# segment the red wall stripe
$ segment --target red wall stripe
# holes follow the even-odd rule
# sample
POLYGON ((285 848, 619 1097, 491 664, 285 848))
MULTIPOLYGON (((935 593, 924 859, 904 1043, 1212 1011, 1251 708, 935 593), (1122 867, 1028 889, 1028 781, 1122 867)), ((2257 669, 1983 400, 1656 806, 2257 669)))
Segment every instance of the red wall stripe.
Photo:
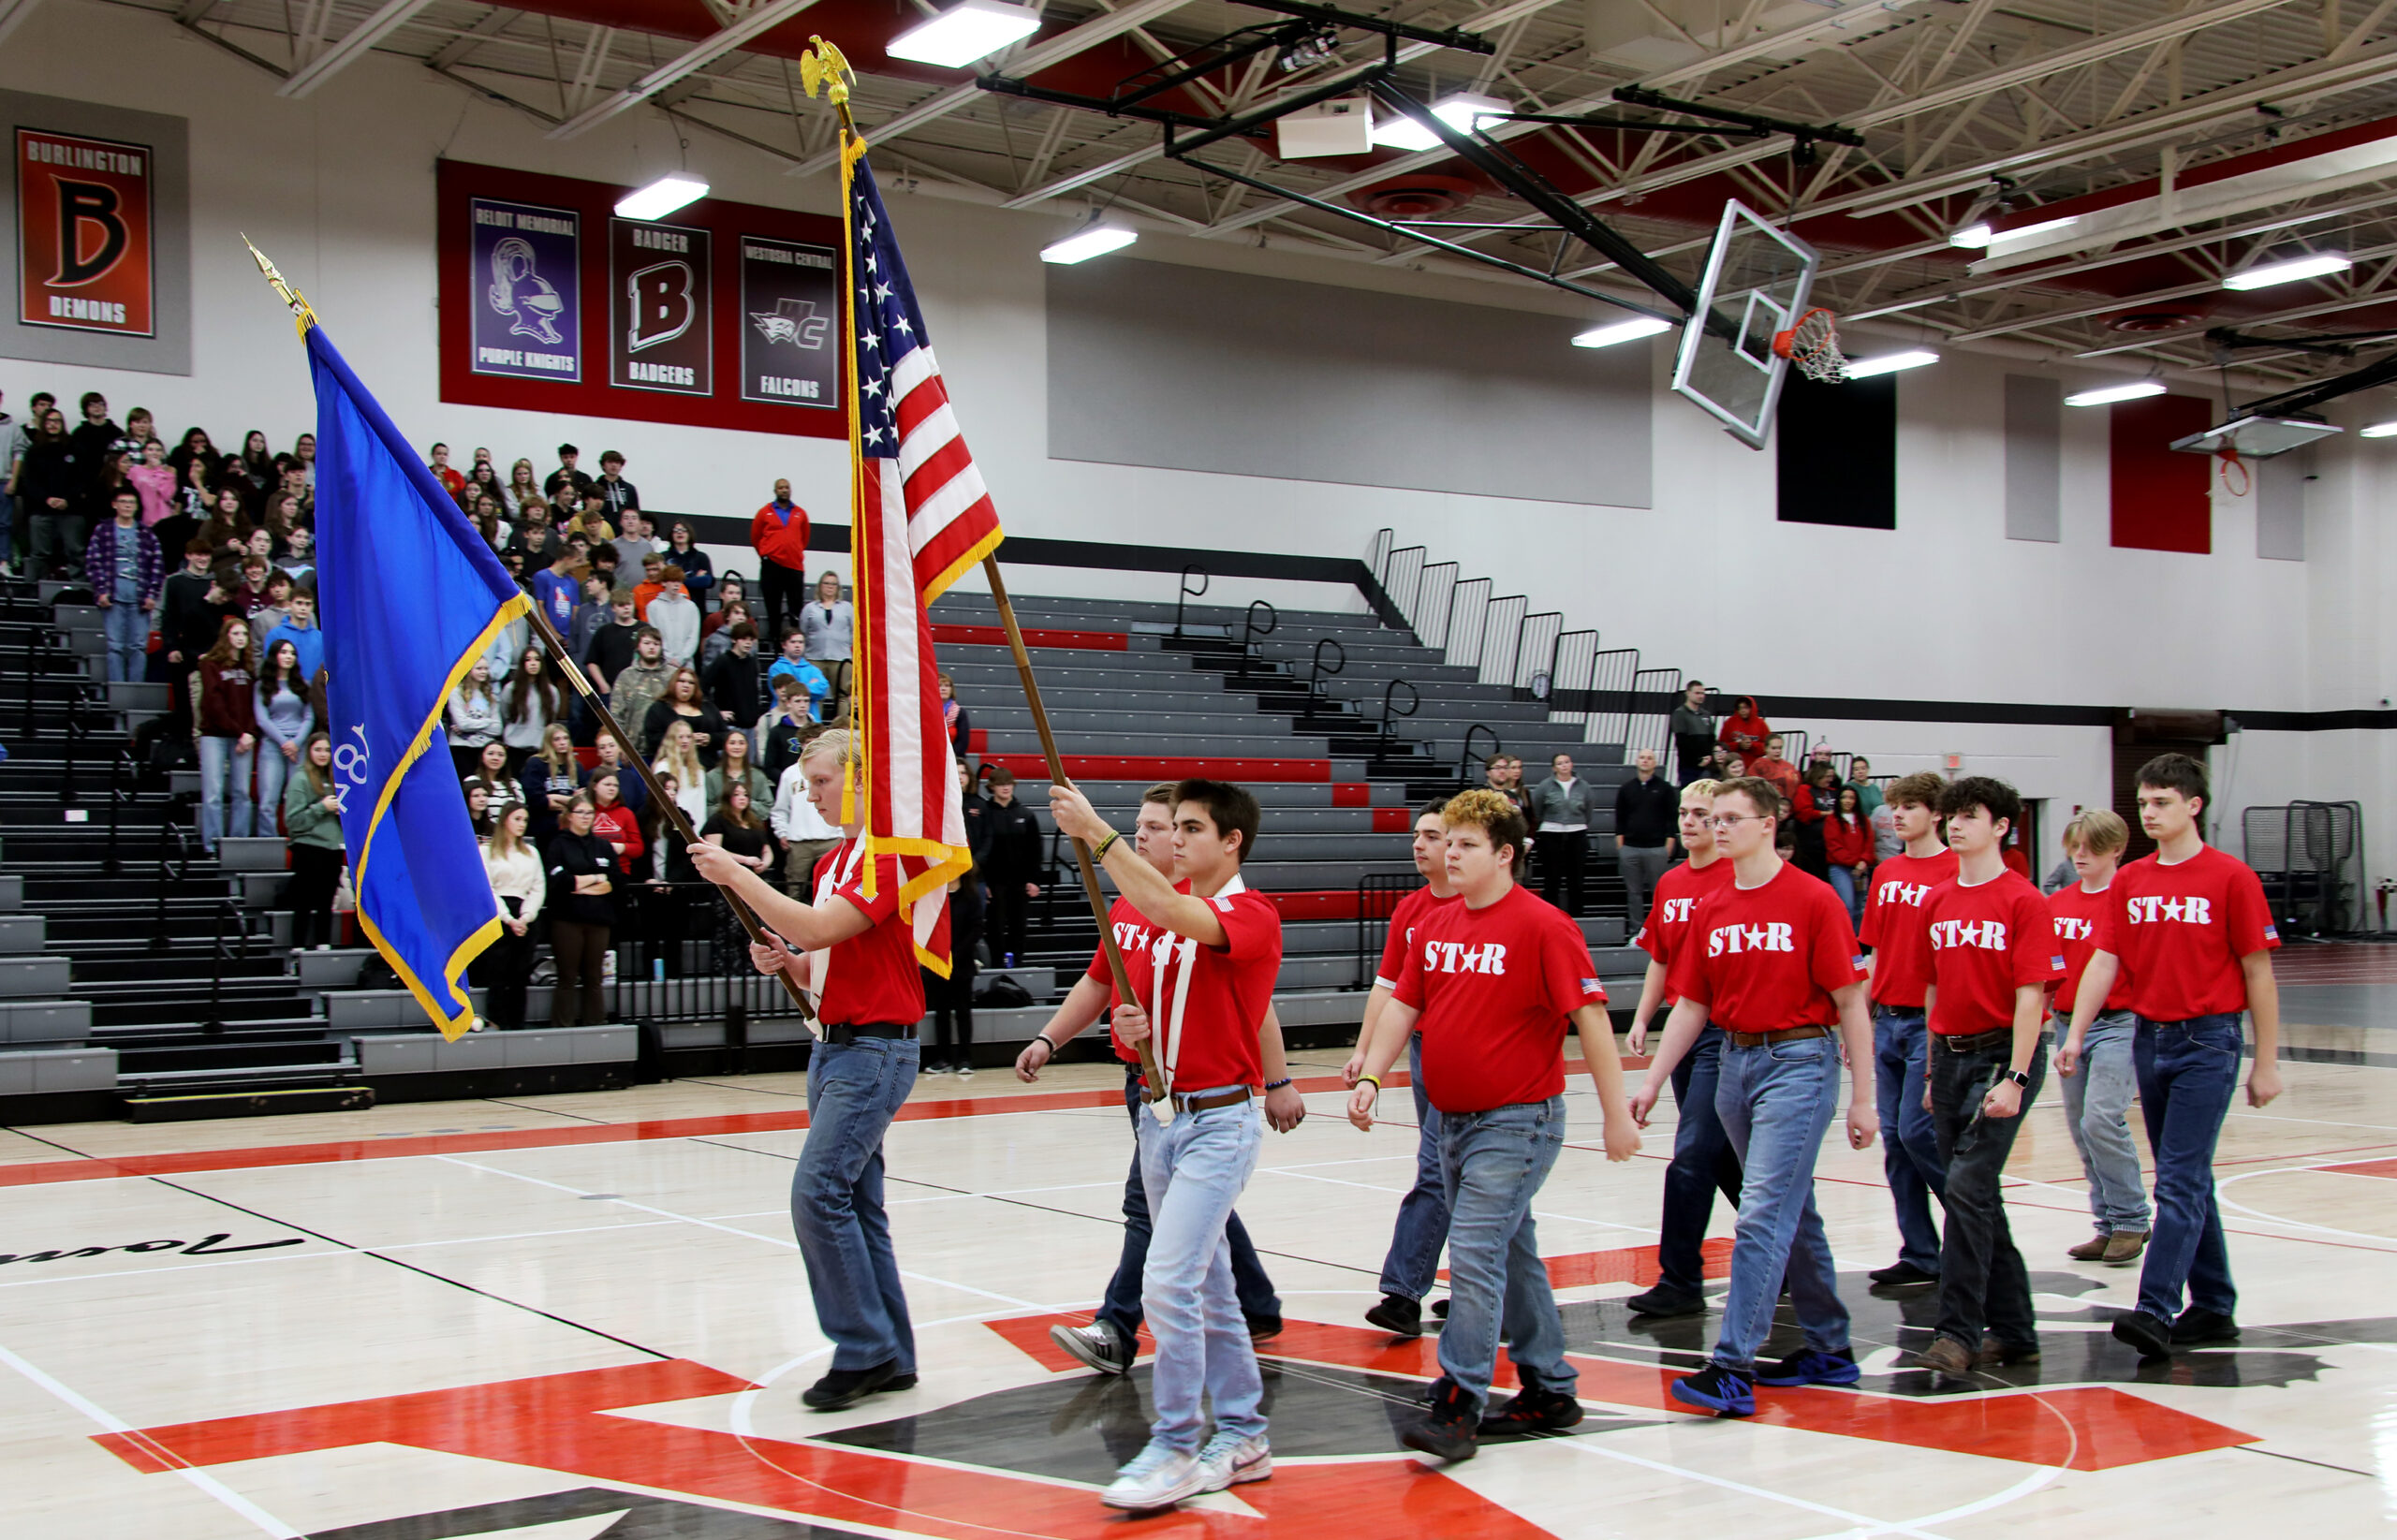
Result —
MULTIPOLYGON (((1128 636, 1095 631, 1026 629, 1022 633, 1027 647, 1118 652, 1128 652, 1128 636)), ((1007 639, 1004 627, 996 625, 935 624, 932 627, 935 643, 950 644, 1007 646, 1007 639)))

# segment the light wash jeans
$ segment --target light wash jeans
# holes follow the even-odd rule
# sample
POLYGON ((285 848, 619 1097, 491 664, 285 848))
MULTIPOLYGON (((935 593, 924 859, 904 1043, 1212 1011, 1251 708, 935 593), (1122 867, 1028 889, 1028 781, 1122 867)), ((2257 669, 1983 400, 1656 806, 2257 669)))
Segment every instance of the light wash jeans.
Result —
POLYGON ((1570 1395, 1578 1375, 1566 1362, 1564 1332, 1551 1284, 1537 1249, 1532 1203, 1561 1152, 1566 1118, 1562 1095, 1536 1103, 1511 1104, 1483 1111, 1442 1115, 1442 1158, 1448 1200, 1451 1300, 1448 1318, 1438 1338, 1438 1357, 1444 1373, 1478 1404, 1487 1399, 1502 1337, 1523 1386, 1570 1395))
POLYGON ((820 1329, 834 1343, 833 1370, 862 1371, 895 1359, 900 1375, 916 1371, 912 1327, 884 1205, 884 1135, 919 1077, 919 1044, 914 1040, 861 1037, 845 1046, 820 1041, 811 1047, 807 1084, 810 1122, 791 1186, 791 1210, 820 1329))
POLYGON ((1430 1103, 1422 1085, 1420 1034, 1414 1034, 1409 1045, 1410 1086, 1419 1126, 1415 1182, 1402 1201, 1378 1283, 1381 1292, 1419 1301, 1436 1279, 1438 1259, 1449 1229, 1449 1210, 1444 1173, 1441 1113, 1430 1103))
POLYGON ((1940 1269, 1941 1232, 1931 1216, 1929 1197, 1936 1193, 1944 1199, 1945 1164, 1939 1153, 1932 1115, 1924 1105, 1927 1027, 1923 1011, 1875 1007, 1874 1013, 1876 1105, 1881 1130, 1885 1176, 1890 1190, 1902 1240, 1900 1260, 1935 1277, 1940 1269))
POLYGON ((2137 1090, 2133 1048, 2137 1018, 2127 1011, 2100 1013, 2084 1034, 2082 1057, 2074 1076, 2061 1077, 2069 1131, 2090 1185, 2090 1205, 2096 1229, 2102 1234, 2148 1232, 2151 1222, 2139 1152, 2127 1128, 2126 1114, 2137 1090))
POLYGON ((262 735, 256 749, 257 775, 254 829, 260 837, 272 837, 277 833, 283 795, 294 767, 291 761, 286 760, 278 744, 272 737, 262 735))
POLYGON ((203 734, 199 740, 201 783, 200 832, 205 850, 213 855, 222 837, 247 838, 253 831, 250 788, 255 749, 236 751, 237 738, 203 734), (229 804, 231 828, 226 828, 229 804))
POLYGON ((135 601, 113 600, 103 611, 108 656, 107 665, 109 682, 138 682, 144 678, 146 667, 146 644, 152 629, 152 616, 135 601))
MULTIPOLYGON (((1138 1122, 1138 1140, 1153 1229, 1142 1278, 1146 1320, 1155 1343, 1152 1389, 1155 1412, 1151 1442, 1179 1452, 1196 1454, 1204 1441, 1203 1396, 1212 1404, 1218 1432, 1258 1438, 1266 1432, 1261 1375, 1235 1289, 1226 1223, 1257 1163, 1264 1125, 1258 1103, 1253 1097, 1236 1105, 1178 1114, 1164 1124, 1144 1110, 1138 1122)), ((1231 1087, 1196 1089, 1188 1094, 1201 1098, 1231 1087)))
POLYGON ((2243 1047, 2241 1014, 2208 1015, 2178 1023, 2140 1019, 2133 1046, 2143 1116, 2155 1159, 2155 1223, 2143 1258, 2138 1309, 2168 1323, 2180 1313, 2184 1289, 2192 1307, 2231 1315, 2237 1300, 2212 1171, 2215 1144, 2237 1087, 2243 1047))
POLYGON ((1753 1375, 1757 1353, 1770 1334, 1784 1277, 1807 1345, 1827 1354, 1849 1347, 1849 1313, 1837 1293, 1833 1259, 1813 1195, 1813 1172, 1819 1146, 1835 1112, 1841 1082, 1839 1042, 1833 1037, 1784 1040, 1765 1048, 1737 1049, 1725 1042, 1717 1085, 1716 1111, 1743 1164, 1743 1186, 1734 1240, 1730 1282, 1713 1360, 1728 1368, 1753 1375))

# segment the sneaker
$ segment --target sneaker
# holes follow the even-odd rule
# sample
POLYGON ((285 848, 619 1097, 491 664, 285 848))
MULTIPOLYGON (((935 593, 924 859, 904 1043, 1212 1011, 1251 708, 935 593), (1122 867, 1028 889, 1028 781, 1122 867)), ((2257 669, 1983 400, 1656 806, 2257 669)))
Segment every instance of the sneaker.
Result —
POLYGON ((1198 1489, 1203 1492, 1222 1491, 1232 1486, 1264 1480, 1271 1476, 1272 1470, 1270 1445, 1263 1434, 1248 1437, 1219 1431, 1207 1443, 1198 1457, 1204 1483, 1198 1489))
POLYGON ((1725 1416, 1749 1416, 1755 1413, 1753 1382, 1749 1376, 1712 1361, 1696 1372, 1673 1381, 1669 1388, 1671 1397, 1682 1403, 1725 1416))
POLYGON ((1430 1308, 1430 1312, 1433 1316, 1444 1322, 1448 1319, 1451 1301, 1446 1298, 1434 1301, 1430 1308))
POLYGON ((1085 1327, 1051 1326, 1049 1332, 1053 1343, 1084 1365, 1104 1374, 1125 1375, 1136 1355, 1111 1325, 1096 1320, 1085 1327))
POLYGON ((2169 1332, 2169 1343, 2175 1347, 2209 1345, 2235 1342, 2240 1339, 2240 1329, 2230 1314, 2190 1307, 2172 1323, 2169 1332))
POLYGON ((1976 1366, 1977 1351, 1950 1337, 1942 1335, 1935 1337, 1928 1346, 1919 1352, 1908 1367, 1928 1370, 1937 1374, 1955 1377, 1968 1376, 1976 1366))
POLYGON ((2147 1232, 2116 1232, 2110 1237, 2107 1247, 2100 1259, 2104 1264, 2111 1266, 2124 1266, 2140 1257, 2144 1251, 2148 1239, 2147 1232))
POLYGON ((2087 1240, 2069 1248, 2066 1254, 2070 1258, 2077 1261, 2092 1262, 2102 1260, 2111 1242, 2111 1237, 2101 1231, 2087 1240))
POLYGON ((1154 1443, 1120 1470, 1117 1479, 1101 1493, 1101 1500, 1108 1507, 1142 1512, 1167 1508, 1206 1490, 1203 1469, 1198 1457, 1154 1443))
POLYGON ((1387 1294, 1365 1313, 1364 1318, 1369 1324, 1395 1337, 1413 1338, 1421 1336, 1421 1309, 1419 1301, 1395 1294, 1387 1294))
POLYGON ((1938 1275, 1925 1270, 1907 1261, 1902 1260, 1890 1267, 1872 1271, 1868 1275, 1870 1283, 1878 1287, 1892 1288, 1934 1285, 1938 1283, 1938 1275))
POLYGON ((1995 1336, 1984 1335, 1975 1359, 1976 1367, 1985 1368, 2038 1363, 2042 1357, 2042 1350, 2036 1342, 2027 1346, 2010 1346, 1995 1336))
POLYGON ((1246 1328, 1254 1347, 1262 1347, 1278 1338, 1284 1330, 1284 1322, 1280 1317, 1269 1318, 1252 1318, 1245 1321, 1246 1328))
POLYGON ((1662 1318, 1673 1318, 1702 1314, 1707 1307, 1702 1294, 1686 1292, 1661 1283, 1642 1293, 1629 1298, 1625 1303, 1631 1313, 1662 1318))
POLYGON ((2110 1330, 2114 1337, 2138 1350, 2142 1360, 2166 1358, 2170 1356, 2172 1344, 2171 1328, 2158 1317, 2141 1311, 2134 1310, 2120 1314, 2112 1321, 2110 1330))
POLYGON ((1451 1462, 1471 1459, 1477 1452, 1478 1408, 1474 1399, 1451 1381, 1444 1379, 1436 1386, 1437 1393, 1424 1421, 1402 1430, 1401 1439, 1408 1447, 1451 1462))
POLYGON ((934 1076, 948 1073, 948 1065, 944 1063, 936 1061, 919 1062, 919 1076, 934 1076))
POLYGON ((801 1394, 802 1403, 813 1411, 834 1411, 852 1405, 883 1387, 897 1375, 896 1358, 863 1370, 846 1371, 834 1369, 801 1394))
POLYGON ((916 1388, 919 1383, 919 1375, 913 1371, 895 1374, 876 1387, 876 1393, 895 1393, 916 1388))
POLYGON ((974 1066, 970 1061, 961 1061, 954 1066, 953 1071, 961 1079, 971 1080, 975 1076, 976 1072, 974 1066))
POLYGON ((1570 1429, 1581 1421, 1585 1412, 1577 1399, 1566 1394, 1524 1387, 1503 1407, 1481 1416, 1478 1430, 1478 1438, 1518 1437, 1557 1432, 1570 1429))
POLYGON ((1760 1367, 1755 1376, 1755 1384, 1778 1387, 1816 1385, 1828 1386, 1853 1386, 1860 1381, 1860 1371, 1851 1348, 1831 1353, 1806 1348, 1768 1368, 1760 1367))

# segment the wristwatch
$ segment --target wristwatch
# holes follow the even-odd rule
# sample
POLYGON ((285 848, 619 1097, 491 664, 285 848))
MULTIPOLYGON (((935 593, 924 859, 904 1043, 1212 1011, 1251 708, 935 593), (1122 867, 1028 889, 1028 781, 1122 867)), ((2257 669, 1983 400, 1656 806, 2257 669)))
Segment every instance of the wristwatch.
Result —
POLYGON ((2027 1090, 2031 1083, 2031 1077, 2026 1071, 2017 1070, 2009 1070, 2004 1078, 2019 1088, 2027 1090))

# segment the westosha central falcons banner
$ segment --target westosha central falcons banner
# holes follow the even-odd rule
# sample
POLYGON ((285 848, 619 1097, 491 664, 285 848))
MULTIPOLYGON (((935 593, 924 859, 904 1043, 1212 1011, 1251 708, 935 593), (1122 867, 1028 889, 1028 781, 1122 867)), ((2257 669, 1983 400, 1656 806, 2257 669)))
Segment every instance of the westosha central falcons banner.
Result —
POLYGON ((472 266, 480 288, 473 312, 474 373, 524 378, 578 382, 582 373, 581 344, 580 216, 574 211, 478 197, 470 202, 472 266))
POLYGON ((20 127, 15 133, 21 320, 24 324, 137 337, 154 335, 154 154, 150 146, 20 127))
POLYGON ((749 401, 837 409, 839 356, 837 251, 831 248, 743 233, 740 240, 742 397, 749 401))
POLYGON ((713 394, 711 233, 708 229, 617 218, 610 221, 610 382, 617 387, 703 396, 713 394))

